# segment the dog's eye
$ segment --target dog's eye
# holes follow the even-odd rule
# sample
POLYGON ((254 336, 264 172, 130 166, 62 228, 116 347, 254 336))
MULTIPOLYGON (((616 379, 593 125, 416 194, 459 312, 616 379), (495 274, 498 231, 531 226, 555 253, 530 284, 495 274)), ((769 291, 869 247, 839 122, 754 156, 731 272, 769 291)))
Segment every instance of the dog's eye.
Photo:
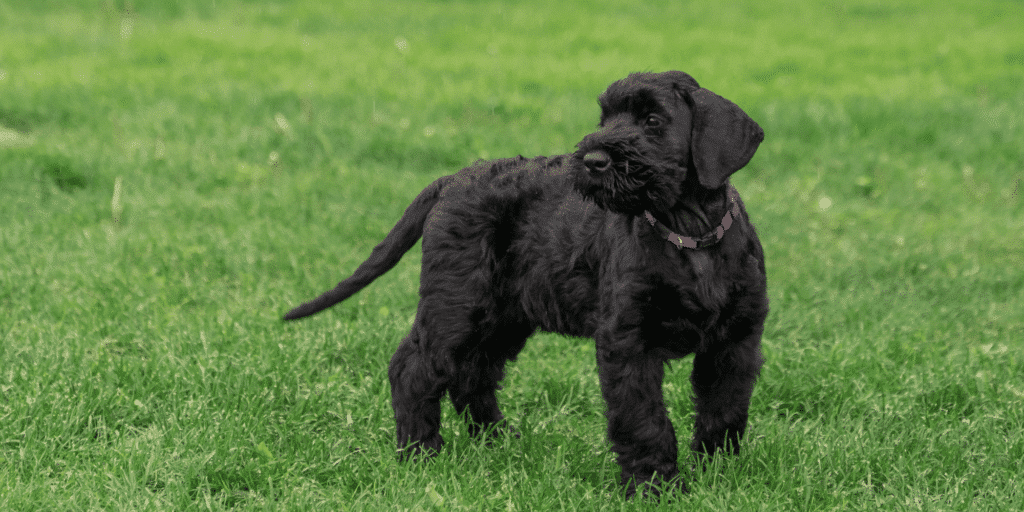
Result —
POLYGON ((650 115, 645 119, 644 126, 647 128, 658 128, 662 126, 663 120, 658 116, 654 115, 650 115))

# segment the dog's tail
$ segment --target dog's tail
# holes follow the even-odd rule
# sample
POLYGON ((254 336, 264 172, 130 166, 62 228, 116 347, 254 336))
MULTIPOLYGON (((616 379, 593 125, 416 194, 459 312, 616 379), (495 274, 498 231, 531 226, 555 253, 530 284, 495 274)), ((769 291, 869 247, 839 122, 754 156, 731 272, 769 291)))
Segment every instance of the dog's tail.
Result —
POLYGON ((351 276, 341 282, 335 287, 316 298, 293 309, 283 316, 284 320, 293 320, 312 315, 330 307, 346 299, 368 285, 374 280, 394 267, 405 253, 415 244, 422 234, 425 221, 430 211, 439 200, 444 181, 440 178, 423 190, 406 210, 401 218, 384 239, 373 249, 371 254, 355 271, 351 276))

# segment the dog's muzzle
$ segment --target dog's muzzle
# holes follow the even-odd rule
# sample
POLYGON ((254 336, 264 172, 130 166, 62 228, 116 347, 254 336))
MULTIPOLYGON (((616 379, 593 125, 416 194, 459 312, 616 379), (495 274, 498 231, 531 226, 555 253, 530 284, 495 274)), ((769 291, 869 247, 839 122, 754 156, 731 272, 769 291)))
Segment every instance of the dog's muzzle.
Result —
POLYGON ((583 162, 591 174, 601 174, 608 171, 611 167, 612 163, 612 158, 606 151, 600 150, 594 150, 586 153, 583 157, 583 162))

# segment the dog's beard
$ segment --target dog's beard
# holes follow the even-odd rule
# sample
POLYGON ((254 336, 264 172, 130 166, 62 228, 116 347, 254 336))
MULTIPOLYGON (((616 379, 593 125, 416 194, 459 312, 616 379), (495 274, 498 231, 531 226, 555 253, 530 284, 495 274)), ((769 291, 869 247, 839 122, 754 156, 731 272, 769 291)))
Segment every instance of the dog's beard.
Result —
POLYGON ((621 171, 611 171, 600 177, 594 177, 585 169, 578 171, 574 184, 576 189, 584 196, 592 200, 601 208, 620 213, 632 215, 638 215, 648 208, 645 204, 645 196, 643 192, 644 182, 621 171))
POLYGON ((646 210, 668 210, 675 204, 681 193, 679 184, 685 176, 686 169, 675 165, 653 160, 645 155, 650 153, 643 151, 632 144, 624 143, 620 145, 603 145, 599 147, 581 147, 574 155, 575 170, 573 180, 574 188, 585 197, 590 198, 601 208, 628 215, 640 215, 646 210), (607 151, 612 159, 612 168, 602 173, 591 173, 582 162, 586 153, 597 149, 607 151))

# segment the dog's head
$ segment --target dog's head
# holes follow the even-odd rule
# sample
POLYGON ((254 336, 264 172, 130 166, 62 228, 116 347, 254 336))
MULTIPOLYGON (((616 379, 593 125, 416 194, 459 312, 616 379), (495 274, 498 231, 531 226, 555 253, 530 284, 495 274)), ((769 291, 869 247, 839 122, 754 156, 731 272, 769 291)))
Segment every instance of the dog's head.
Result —
POLYGON ((748 163, 764 136, 761 128, 735 104, 700 86, 686 72, 670 71, 662 73, 635 73, 610 85, 598 100, 601 107, 600 130, 582 139, 574 156, 575 166, 574 185, 579 192, 595 201, 599 206, 617 212, 636 215, 646 210, 670 210, 690 187, 716 189, 724 185, 730 175, 748 163))

